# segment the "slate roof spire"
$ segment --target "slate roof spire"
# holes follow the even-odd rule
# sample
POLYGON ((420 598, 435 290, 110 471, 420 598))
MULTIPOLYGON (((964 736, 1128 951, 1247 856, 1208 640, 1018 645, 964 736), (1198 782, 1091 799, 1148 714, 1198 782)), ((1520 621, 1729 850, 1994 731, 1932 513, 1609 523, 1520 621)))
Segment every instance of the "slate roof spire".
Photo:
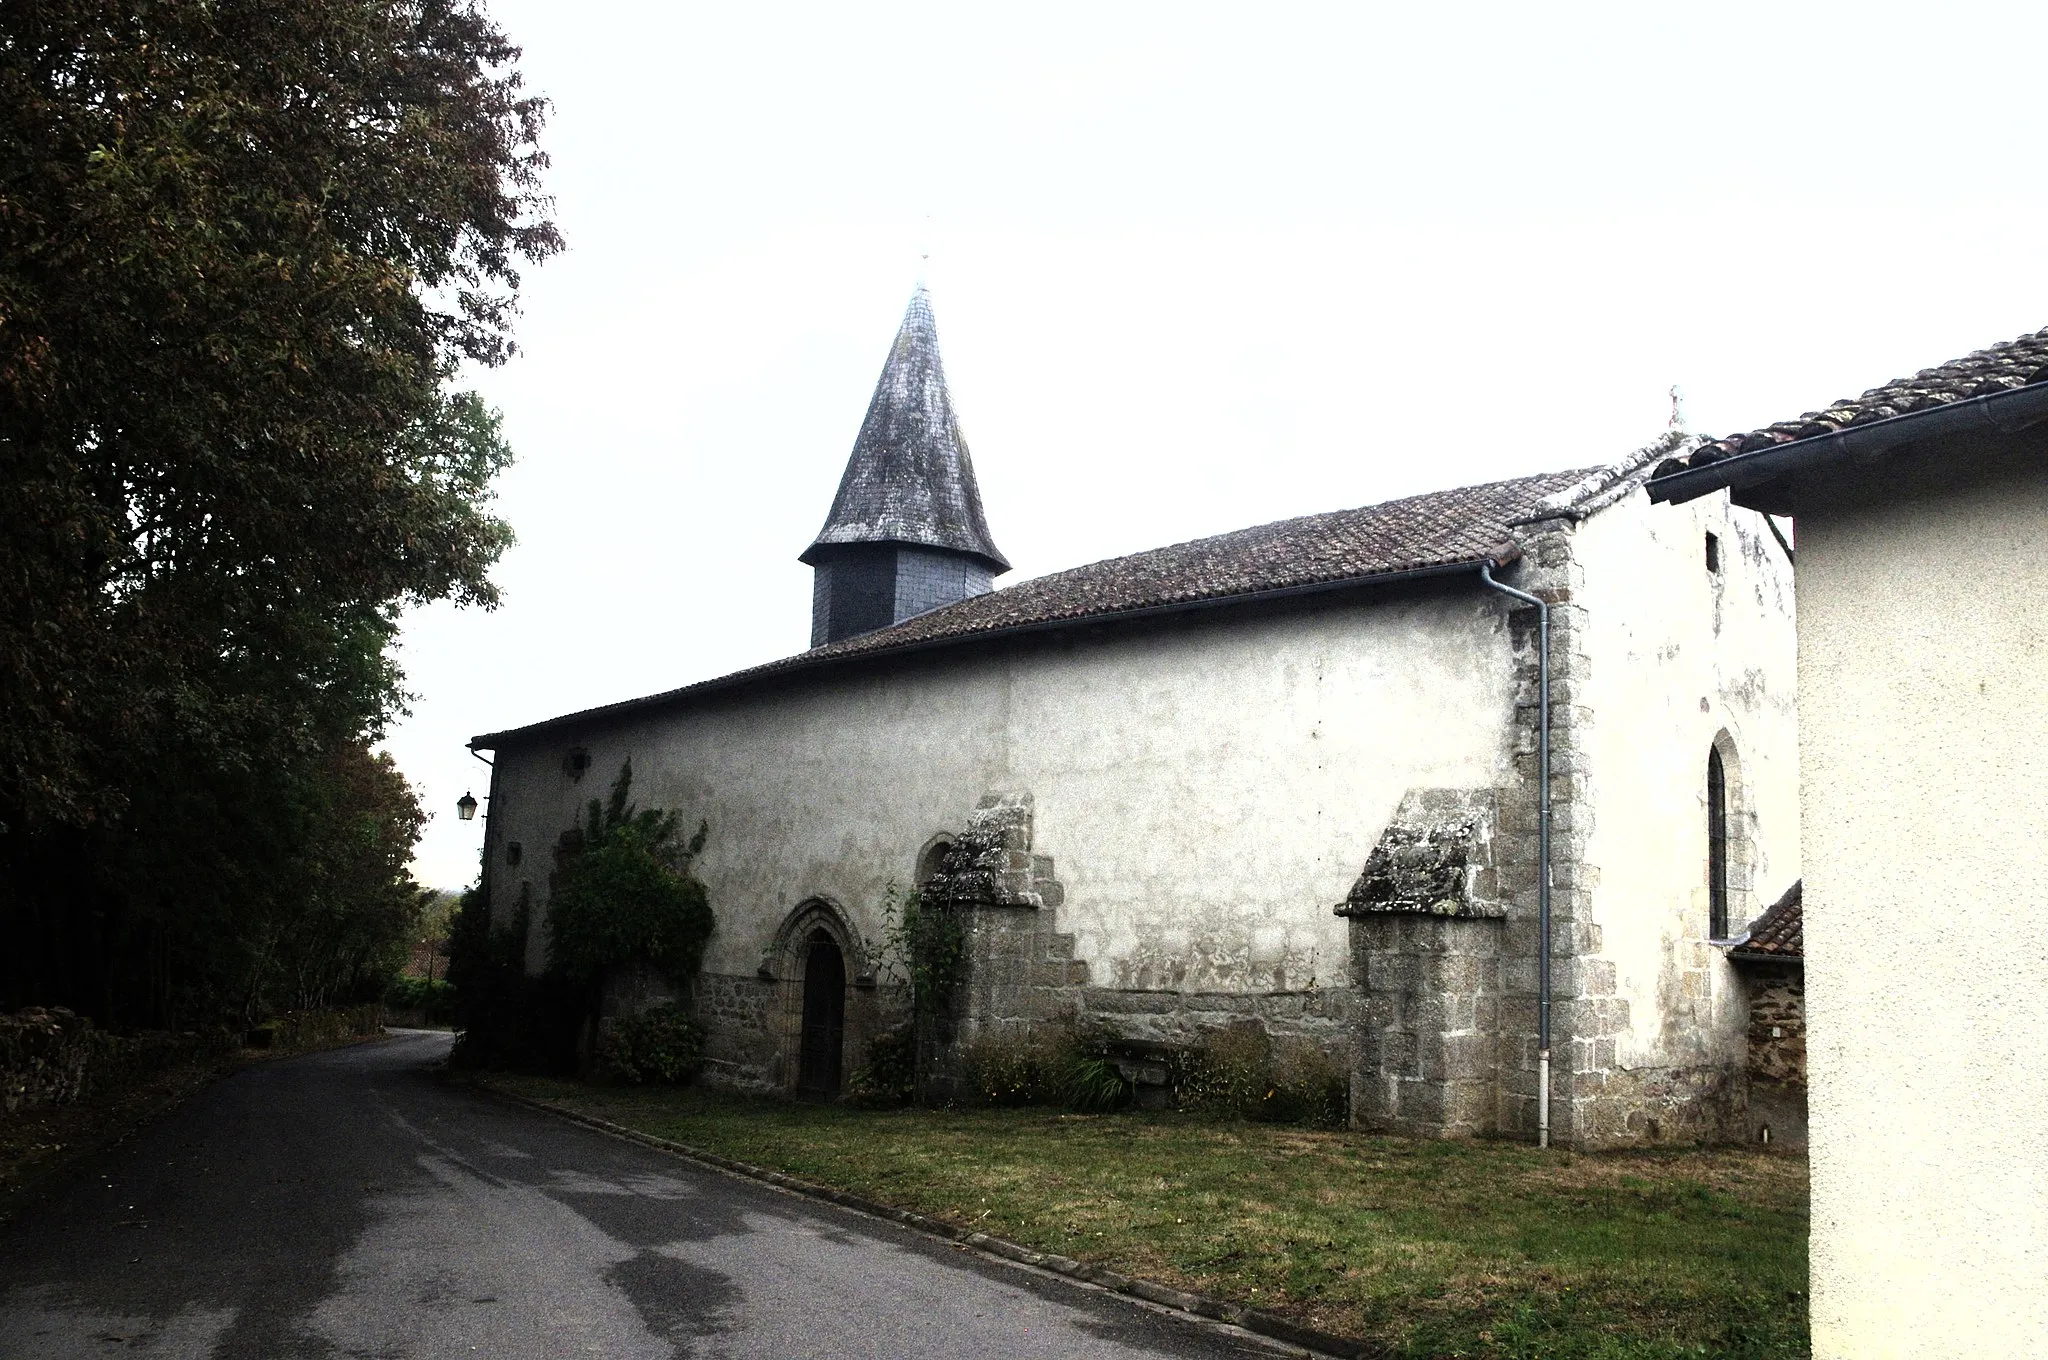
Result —
POLYGON ((994 544, 987 527, 967 445, 962 436, 945 381, 928 293, 921 282, 913 295, 893 343, 823 529, 799 560, 816 567, 838 547, 867 544, 895 544, 939 549, 972 556, 996 575, 1009 570, 1009 564, 994 544))

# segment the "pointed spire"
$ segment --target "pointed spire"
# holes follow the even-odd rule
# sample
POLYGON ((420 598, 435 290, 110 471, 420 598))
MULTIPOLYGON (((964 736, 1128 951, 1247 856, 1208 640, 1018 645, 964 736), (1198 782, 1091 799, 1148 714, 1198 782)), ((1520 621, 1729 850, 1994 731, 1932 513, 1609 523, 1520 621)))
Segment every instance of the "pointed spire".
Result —
POLYGON ((945 549, 975 557, 999 573, 1010 569, 988 532, 968 450, 952 407, 941 364, 934 320, 925 288, 920 281, 898 330, 823 530, 799 560, 817 566, 821 550, 844 545, 892 543, 945 549))

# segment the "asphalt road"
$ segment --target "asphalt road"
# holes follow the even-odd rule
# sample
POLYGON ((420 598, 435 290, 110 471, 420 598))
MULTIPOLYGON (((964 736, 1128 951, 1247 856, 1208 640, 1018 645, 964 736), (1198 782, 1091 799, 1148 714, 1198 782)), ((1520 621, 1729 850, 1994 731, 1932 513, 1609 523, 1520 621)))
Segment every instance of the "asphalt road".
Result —
POLYGON ((435 1080, 429 1069, 445 1053, 447 1037, 413 1032, 367 1045, 249 1067, 204 1093, 73 1185, 19 1216, 0 1236, 0 1359, 61 1360, 103 1355, 284 1360, 288 1357, 763 1357, 1219 1357, 1269 1354, 1252 1342, 964 1252, 900 1227, 717 1173, 435 1080))

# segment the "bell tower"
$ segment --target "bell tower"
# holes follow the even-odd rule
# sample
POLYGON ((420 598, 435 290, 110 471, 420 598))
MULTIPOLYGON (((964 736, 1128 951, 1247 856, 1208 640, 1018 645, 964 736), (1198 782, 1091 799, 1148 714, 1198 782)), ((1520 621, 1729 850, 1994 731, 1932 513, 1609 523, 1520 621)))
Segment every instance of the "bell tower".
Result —
POLYGON ((921 284, 914 294, 893 343, 823 529, 799 559, 815 569, 811 645, 816 647, 880 628, 991 589, 994 577, 1011 569, 990 538, 969 454, 946 387, 928 294, 921 284))

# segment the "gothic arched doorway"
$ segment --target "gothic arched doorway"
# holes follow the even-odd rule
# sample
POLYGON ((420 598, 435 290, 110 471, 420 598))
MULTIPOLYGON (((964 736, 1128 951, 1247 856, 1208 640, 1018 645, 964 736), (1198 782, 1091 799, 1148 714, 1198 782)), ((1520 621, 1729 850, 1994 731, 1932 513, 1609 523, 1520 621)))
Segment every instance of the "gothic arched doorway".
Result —
POLYGON ((819 928, 811 933, 805 947, 798 1090, 807 1095, 830 1096, 839 1092, 842 1076, 845 1017, 846 979, 844 957, 830 933, 819 928))

